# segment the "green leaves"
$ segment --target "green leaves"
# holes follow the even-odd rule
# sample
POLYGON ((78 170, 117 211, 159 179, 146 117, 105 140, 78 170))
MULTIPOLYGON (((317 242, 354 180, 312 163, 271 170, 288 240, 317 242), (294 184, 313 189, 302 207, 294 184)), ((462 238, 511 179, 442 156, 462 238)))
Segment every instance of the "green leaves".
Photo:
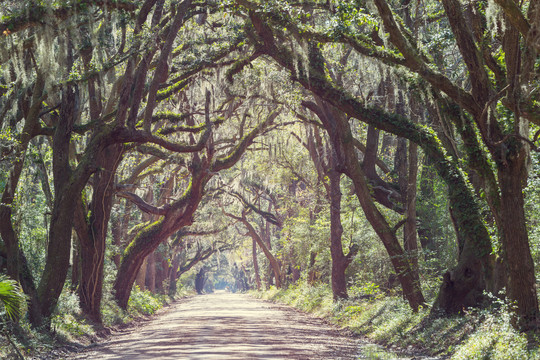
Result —
POLYGON ((7 317, 12 320, 17 320, 24 312, 24 306, 26 298, 20 286, 16 281, 9 278, 5 275, 1 274, 0 277, 0 303, 7 317))

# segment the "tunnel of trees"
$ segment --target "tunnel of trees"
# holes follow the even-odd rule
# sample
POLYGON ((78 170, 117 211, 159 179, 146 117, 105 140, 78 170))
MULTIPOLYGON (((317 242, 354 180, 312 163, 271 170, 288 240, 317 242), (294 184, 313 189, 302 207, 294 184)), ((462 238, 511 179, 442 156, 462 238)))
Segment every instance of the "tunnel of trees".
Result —
POLYGON ((241 291, 273 287, 284 288, 298 282, 330 284, 335 300, 347 298, 350 285, 371 284, 403 297, 413 311, 429 306, 434 316, 457 314, 466 308, 484 306, 496 294, 514 303, 515 326, 523 331, 537 327, 539 319, 538 291, 540 196, 538 143, 540 132, 539 74, 540 8, 537 1, 485 0, 408 0, 276 1, 117 0, 13 1, 0 1, 0 270, 19 283, 28 300, 27 318, 34 327, 49 326, 63 292, 76 294, 83 315, 98 327, 102 322, 103 300, 110 299, 126 310, 133 288, 174 295, 180 278, 190 276, 198 292, 210 291, 213 286, 241 291))

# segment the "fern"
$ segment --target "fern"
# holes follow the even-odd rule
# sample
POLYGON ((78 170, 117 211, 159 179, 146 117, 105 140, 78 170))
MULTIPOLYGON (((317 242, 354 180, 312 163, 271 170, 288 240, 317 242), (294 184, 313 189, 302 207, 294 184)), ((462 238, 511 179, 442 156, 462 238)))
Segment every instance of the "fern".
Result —
POLYGON ((16 281, 9 278, 5 275, 0 274, 0 305, 3 309, 7 317, 13 320, 18 319, 24 312, 24 306, 26 297, 22 290, 20 286, 16 281))

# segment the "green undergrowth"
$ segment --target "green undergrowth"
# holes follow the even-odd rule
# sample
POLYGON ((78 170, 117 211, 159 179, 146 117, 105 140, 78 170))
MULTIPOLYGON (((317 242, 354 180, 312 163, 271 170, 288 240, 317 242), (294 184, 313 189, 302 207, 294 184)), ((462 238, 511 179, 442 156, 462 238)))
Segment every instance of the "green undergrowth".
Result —
POLYGON ((421 354, 459 360, 470 359, 540 359, 538 345, 531 345, 525 334, 519 333, 512 327, 509 306, 505 302, 498 300, 488 309, 466 311, 463 315, 448 317, 430 317, 430 309, 422 309, 415 314, 402 297, 388 296, 369 286, 350 290, 348 300, 333 301, 330 286, 322 284, 311 287, 305 283, 299 283, 284 290, 279 290, 273 287, 266 291, 252 292, 253 296, 264 299, 287 304, 330 321, 370 340, 398 352, 402 349, 407 353, 421 354))
POLYGON ((94 326, 84 317, 80 308, 78 296, 70 290, 65 290, 60 297, 57 308, 51 319, 51 327, 50 331, 32 328, 25 317, 21 318, 18 324, 0 320, 0 359, 21 359, 21 355, 25 358, 32 358, 40 354, 47 353, 57 348, 67 346, 73 348, 81 347, 89 344, 110 333, 110 329, 125 326, 132 322, 154 314, 160 309, 176 299, 192 295, 194 290, 184 288, 179 290, 173 298, 166 295, 154 294, 147 290, 141 291, 137 286, 132 291, 129 301, 127 311, 120 309, 110 294, 104 295, 101 308, 103 325, 94 326))

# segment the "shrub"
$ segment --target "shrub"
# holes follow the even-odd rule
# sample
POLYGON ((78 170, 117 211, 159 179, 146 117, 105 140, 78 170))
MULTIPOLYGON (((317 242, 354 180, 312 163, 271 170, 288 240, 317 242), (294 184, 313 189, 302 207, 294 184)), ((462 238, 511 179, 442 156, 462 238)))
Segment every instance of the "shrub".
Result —
POLYGON ((474 311, 471 316, 476 316, 484 319, 472 335, 456 348, 458 349, 451 358, 457 360, 473 360, 489 359, 502 360, 506 359, 525 360, 531 358, 527 348, 527 340, 525 335, 515 330, 512 325, 512 317, 509 304, 501 300, 495 301, 495 308, 479 311, 477 315, 474 311))
POLYGON ((147 290, 141 291, 139 287, 135 286, 131 294, 130 298, 128 302, 128 311, 133 314, 140 314, 149 315, 153 314, 167 303, 165 295, 158 295, 154 294, 147 290))
POLYGON ((13 320, 17 319, 23 314, 25 310, 26 298, 23 291, 17 282, 13 280, 8 278, 6 275, 0 274, 0 300, 1 310, 0 315, 5 316, 13 320))
POLYGON ((70 340, 85 336, 95 336, 95 331, 92 326, 87 323, 83 316, 79 303, 79 297, 72 291, 64 289, 60 296, 57 306, 51 320, 51 327, 56 333, 70 340))

